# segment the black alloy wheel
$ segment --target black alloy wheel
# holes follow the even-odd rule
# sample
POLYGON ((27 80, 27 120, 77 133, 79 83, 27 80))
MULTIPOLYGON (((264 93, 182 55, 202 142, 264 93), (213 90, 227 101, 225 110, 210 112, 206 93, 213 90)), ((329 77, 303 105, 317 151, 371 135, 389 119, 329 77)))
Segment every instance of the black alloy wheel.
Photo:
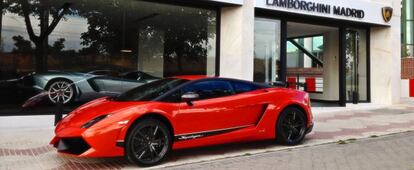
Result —
POLYGON ((172 144, 172 139, 170 131, 164 123, 158 120, 149 118, 140 121, 134 126, 132 130, 127 137, 126 146, 125 151, 127 160, 138 165, 143 166, 151 166, 156 165, 162 162, 167 156, 171 150, 172 144))
POLYGON ((276 138, 278 142, 287 145, 296 145, 302 142, 305 136, 306 132, 306 120, 305 113, 302 111, 298 109, 293 107, 289 107, 282 112, 279 117, 276 127, 277 138, 276 138))

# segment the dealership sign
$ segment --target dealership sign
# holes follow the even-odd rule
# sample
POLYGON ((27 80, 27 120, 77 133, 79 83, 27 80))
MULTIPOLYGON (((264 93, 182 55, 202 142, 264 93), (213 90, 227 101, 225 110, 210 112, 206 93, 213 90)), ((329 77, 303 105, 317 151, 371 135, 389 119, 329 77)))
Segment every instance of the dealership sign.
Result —
POLYGON ((328 4, 312 2, 308 1, 298 0, 266 0, 266 5, 279 7, 291 9, 301 10, 313 12, 329 14, 333 13, 335 15, 340 15, 349 17, 360 18, 364 18, 365 14, 364 15, 364 10, 357 9, 338 6, 332 6, 328 4))
POLYGON ((369 2, 361 0, 356 0, 336 1, 333 4, 331 0, 264 0, 256 0, 256 8, 259 8, 284 12, 295 13, 299 14, 310 15, 329 18, 339 19, 372 24, 385 25, 389 25, 383 18, 382 12, 385 6, 390 4, 382 4, 373 2, 369 2))

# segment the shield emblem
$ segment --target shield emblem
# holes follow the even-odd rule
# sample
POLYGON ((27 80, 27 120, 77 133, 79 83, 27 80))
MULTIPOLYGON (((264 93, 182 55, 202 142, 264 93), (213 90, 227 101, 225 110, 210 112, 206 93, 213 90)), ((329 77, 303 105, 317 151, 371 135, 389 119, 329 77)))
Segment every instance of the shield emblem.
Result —
POLYGON ((391 20, 393 12, 393 8, 389 7, 383 7, 382 10, 382 15, 385 22, 389 22, 391 20))

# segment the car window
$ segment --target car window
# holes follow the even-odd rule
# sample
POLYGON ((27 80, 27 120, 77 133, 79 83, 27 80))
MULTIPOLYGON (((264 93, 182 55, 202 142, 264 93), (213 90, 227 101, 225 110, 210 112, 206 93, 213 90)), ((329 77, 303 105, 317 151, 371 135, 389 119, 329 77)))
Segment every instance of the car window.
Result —
POLYGON ((194 83, 186 86, 182 88, 181 93, 184 94, 188 92, 193 92, 197 93, 200 96, 199 100, 215 98, 221 97, 228 96, 233 94, 233 90, 231 85, 228 81, 218 80, 209 80, 207 81, 203 81, 194 83))
POLYGON ((262 88, 254 84, 245 82, 237 81, 232 81, 231 83, 233 86, 233 88, 236 94, 248 92, 256 90, 262 88))

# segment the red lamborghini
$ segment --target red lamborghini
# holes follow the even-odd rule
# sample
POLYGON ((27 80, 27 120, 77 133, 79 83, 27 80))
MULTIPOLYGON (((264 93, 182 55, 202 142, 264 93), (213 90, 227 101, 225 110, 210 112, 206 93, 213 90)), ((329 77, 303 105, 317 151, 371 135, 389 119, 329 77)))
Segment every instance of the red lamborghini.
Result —
POLYGON ((275 87, 268 85, 239 80, 223 78, 211 78, 204 76, 180 76, 155 81, 135 88, 122 94, 118 97, 97 99, 76 109, 61 121, 55 129, 55 136, 50 143, 57 148, 58 152, 83 157, 101 157, 124 156, 131 162, 144 166, 156 165, 166 158, 171 150, 194 147, 235 142, 275 139, 280 143, 288 145, 295 145, 300 143, 306 134, 312 130, 313 124, 309 97, 307 93, 291 89, 275 87))

